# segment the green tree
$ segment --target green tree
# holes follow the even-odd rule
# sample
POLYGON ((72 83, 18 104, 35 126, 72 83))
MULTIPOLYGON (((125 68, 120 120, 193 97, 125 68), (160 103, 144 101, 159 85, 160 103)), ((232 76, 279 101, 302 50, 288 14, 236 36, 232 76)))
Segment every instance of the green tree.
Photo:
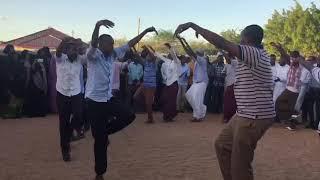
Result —
POLYGON ((270 46, 270 42, 278 42, 282 44, 284 48, 290 51, 294 50, 298 50, 306 56, 309 55, 318 55, 320 51, 320 33, 320 11, 313 2, 309 8, 305 9, 296 1, 295 6, 288 10, 282 10, 282 12, 275 11, 272 16, 272 18, 268 20, 268 22, 265 27, 265 35, 266 37, 264 42, 267 50, 272 53, 278 53, 270 46))
POLYGON ((240 34, 237 30, 233 29, 230 29, 226 30, 220 33, 221 36, 230 41, 236 43, 240 43, 240 38, 241 40, 240 34))

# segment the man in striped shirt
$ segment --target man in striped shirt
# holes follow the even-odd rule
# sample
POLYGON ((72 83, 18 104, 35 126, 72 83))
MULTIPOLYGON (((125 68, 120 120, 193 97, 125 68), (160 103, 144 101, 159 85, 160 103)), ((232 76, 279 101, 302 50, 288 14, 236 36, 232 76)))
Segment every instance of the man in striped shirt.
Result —
POLYGON ((270 59, 268 55, 261 45, 263 37, 263 29, 257 25, 251 25, 245 28, 241 34, 241 44, 238 45, 226 40, 222 37, 193 23, 187 23, 179 26, 175 33, 176 35, 181 33, 190 28, 196 30, 196 35, 200 34, 208 41, 217 47, 228 52, 238 58, 239 62, 236 71, 236 80, 234 87, 235 96, 237 103, 237 114, 231 120, 227 126, 216 140, 215 145, 217 155, 224 180, 230 180, 234 179, 241 180, 253 180, 253 173, 251 164, 254 156, 254 151, 256 147, 257 143, 271 125, 275 116, 274 104, 272 98, 272 87, 273 83, 270 59))

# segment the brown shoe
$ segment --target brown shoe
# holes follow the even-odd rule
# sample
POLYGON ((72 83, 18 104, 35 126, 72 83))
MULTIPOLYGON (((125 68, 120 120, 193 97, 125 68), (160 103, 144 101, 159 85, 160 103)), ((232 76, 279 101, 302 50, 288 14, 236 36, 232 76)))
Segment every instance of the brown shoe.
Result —
POLYGON ((96 180, 104 180, 103 175, 97 175, 95 179, 96 180))
POLYGON ((192 122, 202 122, 204 120, 202 119, 197 119, 195 118, 190 121, 192 122))
POLYGON ((149 119, 144 123, 149 124, 153 124, 155 122, 151 119, 149 119))

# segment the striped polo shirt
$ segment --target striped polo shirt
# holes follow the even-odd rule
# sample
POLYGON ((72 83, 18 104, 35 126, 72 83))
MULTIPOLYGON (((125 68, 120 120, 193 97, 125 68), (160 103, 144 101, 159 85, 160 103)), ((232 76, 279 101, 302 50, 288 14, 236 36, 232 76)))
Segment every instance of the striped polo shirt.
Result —
POLYGON ((234 87, 234 91, 237 104, 237 115, 245 118, 254 119, 271 119, 275 117, 275 110, 273 100, 272 86, 273 84, 272 72, 271 68, 270 59, 267 53, 264 49, 260 49, 250 46, 240 45, 241 58, 236 69, 236 81, 234 87))

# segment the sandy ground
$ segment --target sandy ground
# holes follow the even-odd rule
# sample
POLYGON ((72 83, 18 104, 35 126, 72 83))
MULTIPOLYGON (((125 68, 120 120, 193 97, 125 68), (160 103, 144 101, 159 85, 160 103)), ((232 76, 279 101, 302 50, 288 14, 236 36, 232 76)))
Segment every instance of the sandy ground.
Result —
MULTIPOLYGON (((139 115, 135 123, 122 132, 111 136, 109 150, 109 165, 106 180, 222 180, 217 160, 213 146, 213 141, 223 127, 219 116, 209 115, 204 123, 193 124, 189 122, 191 114, 180 114, 176 122, 168 124, 159 121, 152 125, 144 125, 145 115, 139 115)), ((0 135, 1 139, 0 152, 0 180, 90 180, 94 178, 93 163, 93 153, 92 148, 93 142, 90 134, 83 140, 72 144, 72 155, 73 161, 65 164, 61 159, 58 138, 58 125, 57 116, 50 116, 46 118, 32 119, 0 120, 0 135)), ((269 130, 258 146, 254 163, 256 180, 320 180, 320 139, 315 132, 308 130, 301 130, 291 133, 278 125, 269 130)), ((160 120, 160 114, 157 114, 156 118, 160 120)))

